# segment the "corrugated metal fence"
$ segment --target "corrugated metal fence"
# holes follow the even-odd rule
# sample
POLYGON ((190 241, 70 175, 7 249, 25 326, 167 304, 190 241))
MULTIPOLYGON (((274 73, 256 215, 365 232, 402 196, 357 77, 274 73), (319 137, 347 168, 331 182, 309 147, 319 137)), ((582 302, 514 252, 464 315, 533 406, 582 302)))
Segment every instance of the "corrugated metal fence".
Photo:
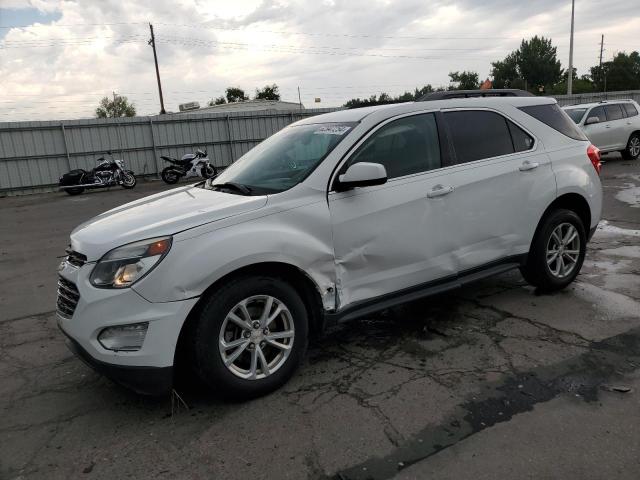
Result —
MULTIPOLYGON (((49 191, 56 185, 60 175, 74 168, 90 169, 95 166, 95 160, 107 150, 124 159, 127 167, 139 175, 157 174, 166 164, 160 158, 161 154, 177 157, 199 148, 207 149, 210 158, 216 166, 227 166, 261 141, 287 125, 302 118, 328 112, 335 109, 310 109, 285 112, 243 112, 188 114, 110 119, 0 123, 0 195, 8 195, 49 191)), ((560 105, 566 105, 616 99, 632 98, 640 103, 640 90, 615 92, 556 96, 560 105)))
POLYGON ((589 93, 569 95, 559 95, 555 96, 560 106, 596 102, 604 100, 609 100, 632 99, 640 103, 640 90, 633 90, 631 91, 621 91, 598 93, 589 93))
POLYGON ((330 109, 309 109, 286 112, 246 112, 183 114, 129 118, 0 123, 0 194, 10 195, 50 191, 57 183, 60 175, 72 169, 79 168, 90 169, 96 165, 96 159, 110 149, 116 158, 123 158, 127 167, 138 175, 155 174, 168 165, 160 159, 161 155, 179 157, 198 148, 207 150, 210 158, 216 166, 227 166, 261 141, 291 123, 300 119, 334 110, 330 109))

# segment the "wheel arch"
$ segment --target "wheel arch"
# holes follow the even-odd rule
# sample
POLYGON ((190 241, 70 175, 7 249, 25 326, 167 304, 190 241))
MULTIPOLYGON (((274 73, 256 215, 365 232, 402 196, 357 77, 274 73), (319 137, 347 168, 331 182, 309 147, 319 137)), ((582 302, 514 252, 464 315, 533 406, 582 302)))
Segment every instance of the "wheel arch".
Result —
POLYGON ((203 292, 198 301, 191 310, 181 328, 174 355, 174 364, 179 364, 185 352, 185 347, 188 342, 189 333, 210 294, 215 291, 221 285, 233 279, 244 277, 261 275, 281 278, 287 280, 300 296, 307 310, 309 317, 309 331, 311 336, 318 336, 324 328, 325 317, 320 289, 313 279, 298 267, 288 263, 275 261, 267 261, 246 265, 228 273, 215 281, 203 292))
POLYGON ((541 216, 532 239, 532 245, 545 218, 552 212, 559 209, 567 209, 576 213, 580 218, 587 234, 589 233, 591 222, 591 209, 589 203, 582 194, 571 192, 558 196, 545 210, 541 216))

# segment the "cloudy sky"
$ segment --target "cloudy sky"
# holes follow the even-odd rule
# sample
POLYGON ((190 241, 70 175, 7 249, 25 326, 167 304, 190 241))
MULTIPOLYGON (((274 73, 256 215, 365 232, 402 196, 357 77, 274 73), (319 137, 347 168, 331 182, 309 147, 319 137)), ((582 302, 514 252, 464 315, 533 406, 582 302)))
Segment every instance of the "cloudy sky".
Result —
MULTIPOLYGON (((124 95, 134 102, 139 114, 158 113, 159 107, 152 52, 148 43, 150 21, 154 24, 166 109, 174 112, 183 101, 205 101, 223 93, 226 86, 237 85, 250 93, 265 84, 278 83, 285 100, 297 101, 298 86, 305 106, 336 106, 355 96, 365 97, 384 91, 393 95, 427 84, 448 85, 448 71, 475 70, 484 78, 490 74, 490 63, 517 48, 522 38, 540 34, 552 38, 564 68, 568 63, 571 0, 214 0, 0 0, 0 121, 91 117, 100 98, 113 92, 124 95)), ((580 75, 598 61, 601 34, 605 35, 605 58, 638 47, 639 9, 628 0, 576 0, 575 64, 580 75)))

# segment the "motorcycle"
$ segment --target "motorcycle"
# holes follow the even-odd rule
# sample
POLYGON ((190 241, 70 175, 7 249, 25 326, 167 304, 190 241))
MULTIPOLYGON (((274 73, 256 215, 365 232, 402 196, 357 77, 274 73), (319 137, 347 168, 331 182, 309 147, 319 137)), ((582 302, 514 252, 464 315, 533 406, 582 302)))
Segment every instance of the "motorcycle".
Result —
POLYGON ((206 179, 215 177, 218 173, 216 167, 211 164, 209 160, 206 152, 198 149, 195 154, 186 154, 180 159, 161 155, 161 159, 172 164, 161 171, 161 177, 166 184, 174 184, 178 182, 181 177, 198 177, 206 179))
POLYGON ((101 157, 97 159, 98 165, 90 171, 82 169, 75 169, 61 176, 59 180, 59 189, 64 190, 70 195, 77 195, 82 193, 85 189, 96 188, 103 188, 115 185, 120 185, 126 189, 134 188, 137 182, 135 177, 133 171, 125 169, 124 161, 120 159, 114 159, 112 153, 109 151, 105 153, 111 158, 107 159, 101 157))

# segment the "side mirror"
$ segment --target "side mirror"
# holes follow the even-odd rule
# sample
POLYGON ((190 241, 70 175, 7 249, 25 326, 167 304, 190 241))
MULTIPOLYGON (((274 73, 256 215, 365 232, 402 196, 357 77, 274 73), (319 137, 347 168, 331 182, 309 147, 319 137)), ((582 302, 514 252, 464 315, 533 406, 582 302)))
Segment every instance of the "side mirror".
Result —
POLYGON ((338 177, 338 183, 335 189, 341 191, 357 187, 361 187, 379 185, 386 183, 387 179, 387 175, 385 167, 379 163, 360 162, 350 166, 344 174, 338 177))
POLYGON ((600 118, 596 116, 591 116, 593 117, 588 117, 586 121, 585 120, 585 125, 600 123, 600 118))

